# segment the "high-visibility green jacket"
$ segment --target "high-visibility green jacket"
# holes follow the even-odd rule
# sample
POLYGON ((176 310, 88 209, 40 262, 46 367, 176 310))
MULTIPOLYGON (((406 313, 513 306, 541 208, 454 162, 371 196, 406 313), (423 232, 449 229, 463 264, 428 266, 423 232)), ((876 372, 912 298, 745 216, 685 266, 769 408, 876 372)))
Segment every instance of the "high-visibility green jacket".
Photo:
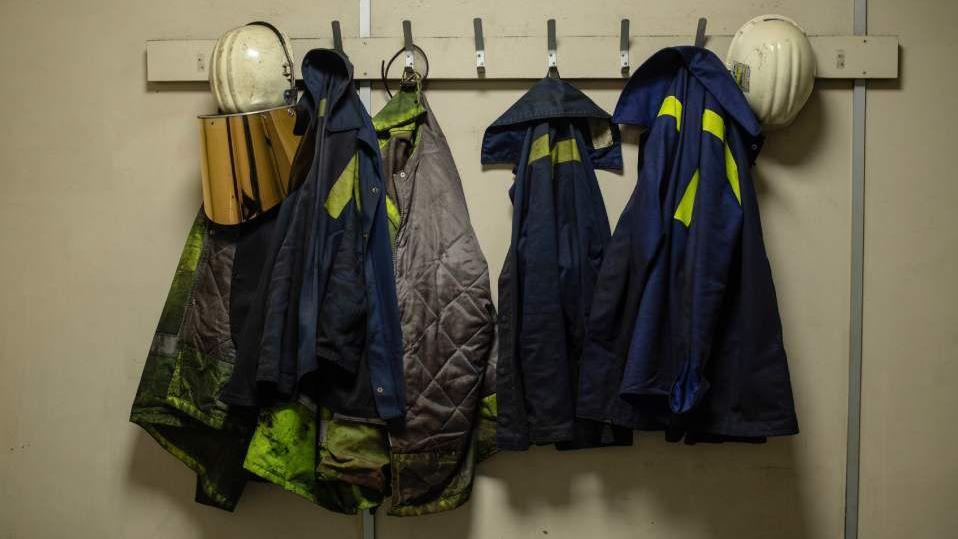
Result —
POLYGON ((420 515, 450 509, 465 503, 471 493, 476 463, 495 452, 494 318, 487 266, 469 221, 461 184, 441 130, 419 92, 402 92, 373 121, 388 177, 386 208, 394 250, 396 286, 402 319, 405 418, 402 424, 388 428, 383 422, 336 413, 303 393, 291 402, 279 402, 262 408, 230 407, 218 399, 236 362, 236 343, 251 309, 277 219, 275 211, 230 230, 210 225, 201 214, 191 228, 144 371, 130 418, 198 474, 197 501, 232 510, 250 473, 336 512, 352 513, 388 502, 391 515, 420 515))

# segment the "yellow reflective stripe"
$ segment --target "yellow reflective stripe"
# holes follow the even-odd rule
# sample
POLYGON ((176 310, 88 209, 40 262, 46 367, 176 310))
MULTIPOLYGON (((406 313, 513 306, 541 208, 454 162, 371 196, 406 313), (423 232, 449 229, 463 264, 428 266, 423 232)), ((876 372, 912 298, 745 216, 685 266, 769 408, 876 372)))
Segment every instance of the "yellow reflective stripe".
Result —
POLYGON ((702 120, 702 126, 703 130, 712 134, 724 142, 725 139, 725 128, 723 118, 716 112, 710 109, 705 109, 702 120))
POLYGON ((556 142, 555 146, 550 147, 549 134, 543 134, 533 141, 530 148, 528 163, 531 163, 541 158, 548 157, 554 165, 571 161, 581 161, 581 156, 576 142, 574 138, 564 139, 556 142))
POLYGON ((678 205, 674 215, 675 219, 680 221, 688 228, 691 223, 696 193, 699 180, 699 171, 696 169, 678 205))
POLYGON ((727 143, 724 148, 726 175, 727 179, 738 202, 741 206, 740 184, 737 164, 731 152, 730 148, 727 143))
POLYGON ((355 196, 358 204, 359 197, 357 192, 359 188, 358 173, 358 153, 356 153, 349 162, 330 190, 325 203, 325 207, 329 215, 334 219, 338 219, 345 207, 355 196))
POLYGON ((529 154, 528 163, 531 163, 550 154, 549 136, 548 133, 540 136, 532 142, 529 154))
POLYGON ((663 101, 657 116, 672 116, 676 122, 676 130, 680 132, 682 113, 682 103, 674 96, 667 96, 663 101))
POLYGON ((575 139, 570 138, 558 141, 551 151, 551 156, 553 164, 558 164, 570 161, 581 161, 581 159, 575 139))
MULTIPOLYGON (((741 204, 740 184, 737 164, 732 154, 729 146, 726 141, 724 144, 724 153, 726 173, 727 180, 739 204, 741 204)), ((723 118, 716 112, 710 109, 705 109, 702 122, 703 130, 710 133, 725 142, 725 128, 723 118)))
POLYGON ((326 112, 327 102, 327 98, 322 98, 319 103, 317 114, 319 118, 324 116, 326 112))

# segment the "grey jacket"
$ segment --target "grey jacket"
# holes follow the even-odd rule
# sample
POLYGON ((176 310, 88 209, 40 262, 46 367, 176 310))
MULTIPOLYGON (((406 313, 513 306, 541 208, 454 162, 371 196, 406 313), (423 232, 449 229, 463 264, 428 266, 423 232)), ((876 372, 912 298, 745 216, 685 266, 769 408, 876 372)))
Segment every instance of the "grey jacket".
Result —
POLYGON ((395 231, 395 270, 403 339, 403 358, 406 393, 406 418, 404 428, 390 433, 392 477, 392 514, 416 514, 453 508, 465 502, 470 494, 476 454, 487 455, 490 450, 475 446, 483 430, 477 428, 481 414, 494 415, 494 365, 488 366, 495 349, 494 311, 487 264, 471 224, 459 174, 445 138, 420 91, 400 91, 373 120, 383 157, 386 188, 393 207, 386 210, 395 231))

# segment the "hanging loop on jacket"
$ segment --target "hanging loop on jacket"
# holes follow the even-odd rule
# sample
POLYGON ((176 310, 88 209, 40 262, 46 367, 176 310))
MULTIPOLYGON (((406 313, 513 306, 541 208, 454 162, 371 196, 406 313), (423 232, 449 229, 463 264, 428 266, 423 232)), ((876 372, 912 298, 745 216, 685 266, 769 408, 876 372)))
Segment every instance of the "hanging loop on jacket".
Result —
MULTIPOLYGON (((420 54, 424 62, 425 69, 422 75, 413 68, 405 68, 402 76, 400 80, 400 87, 404 89, 413 89, 421 86, 422 82, 428 78, 429 70, 429 61, 427 56, 423 49, 414 43, 410 47, 420 54)), ((388 72, 395 60, 402 54, 406 52, 405 46, 400 49, 387 61, 381 61, 381 82, 390 99, 393 95, 388 86, 388 72)))

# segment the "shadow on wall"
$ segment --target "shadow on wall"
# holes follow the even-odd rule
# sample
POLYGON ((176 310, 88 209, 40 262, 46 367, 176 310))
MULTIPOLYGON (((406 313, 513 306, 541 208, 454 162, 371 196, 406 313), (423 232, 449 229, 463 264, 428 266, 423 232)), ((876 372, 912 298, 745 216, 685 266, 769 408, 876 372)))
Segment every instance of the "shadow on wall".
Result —
POLYGON ((468 505, 451 512, 409 519, 379 518, 378 535, 384 539, 467 537, 546 537, 550 539, 581 538, 586 533, 596 533, 595 537, 699 537, 713 539, 784 538, 803 539, 811 537, 794 456, 796 439, 775 439, 764 445, 723 444, 690 446, 666 443, 658 433, 639 434, 636 447, 559 452, 549 448, 537 448, 528 453, 501 453, 479 467, 479 486, 468 505))
MULTIPOLYGON (((761 208, 772 206, 796 215, 800 214, 799 202, 788 196, 789 191, 775 188, 775 182, 800 181, 802 174, 789 174, 789 170, 796 169, 808 164, 809 156, 823 155, 819 148, 829 140, 829 136, 821 131, 826 123, 825 117, 827 113, 820 92, 826 90, 848 89, 852 85, 850 81, 817 79, 815 90, 793 123, 782 130, 765 133, 766 138, 756 165, 752 170, 752 177, 761 208), (766 165, 773 165, 773 171, 766 165)), ((847 113, 852 115, 850 98, 847 113)))
MULTIPOLYGON (((591 530, 599 537, 699 537, 711 539, 811 538, 799 479, 800 475, 794 457, 797 438, 771 440, 768 444, 701 444, 693 446, 666 443, 658 433, 639 434, 635 447, 559 452, 550 447, 535 448, 525 453, 501 453, 480 465, 473 497, 465 506, 440 514, 417 517, 377 517, 377 536, 381 539, 428 539, 538 536, 553 539, 579 538, 591 530)), ((195 475, 160 448, 149 436, 137 429, 127 479, 133 491, 147 490, 174 505, 181 522, 171 523, 170 514, 151 507, 158 528, 167 536, 195 535, 208 538, 322 537, 348 539, 361 537, 360 518, 332 513, 274 486, 250 482, 234 514, 193 502, 195 475)))
MULTIPOLYGON (((761 176, 761 161, 768 160, 785 167, 793 167, 800 164, 807 159, 809 155, 821 155, 818 149, 825 138, 821 132, 822 127, 825 123, 822 99, 819 92, 822 90, 846 88, 851 84, 847 81, 818 79, 816 83, 816 89, 811 95, 794 122, 783 130, 765 133, 766 139, 759 158, 759 165, 754 169, 759 177, 761 176)), ((755 182, 760 183, 757 177, 755 182)), ((851 115, 850 108, 847 113, 851 115)), ((762 185, 756 185, 760 189, 762 185)))
MULTIPOLYGON (((124 537, 143 536, 172 537, 197 536, 206 538, 263 539, 278 537, 313 537, 353 539, 361 536, 360 520, 359 516, 341 515, 325 510, 299 497, 267 484, 252 482, 248 483, 235 512, 231 513, 194 502, 195 474, 166 452, 144 432, 137 428, 126 479, 132 492, 147 490, 150 496, 160 496, 176 508, 175 518, 168 512, 158 511, 151 505, 148 519, 153 517, 155 534, 149 530, 127 530, 119 535, 124 537)), ((140 524, 149 520, 139 519, 140 524)))

